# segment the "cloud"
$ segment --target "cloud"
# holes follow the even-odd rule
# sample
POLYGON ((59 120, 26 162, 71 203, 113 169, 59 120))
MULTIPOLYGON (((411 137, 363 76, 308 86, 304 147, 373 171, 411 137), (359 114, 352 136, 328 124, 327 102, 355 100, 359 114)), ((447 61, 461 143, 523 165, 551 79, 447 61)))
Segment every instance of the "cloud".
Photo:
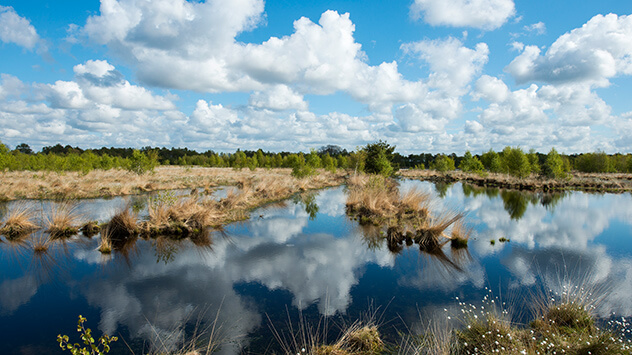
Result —
POLYGON ((601 87, 609 85, 609 79, 619 75, 632 75, 632 17, 609 14, 595 16, 580 28, 575 29, 559 37, 543 55, 537 46, 526 46, 523 52, 504 69, 513 76, 518 83, 523 83, 534 81, 557 84, 574 83, 586 83, 594 86, 601 87))
POLYGON ((295 92, 289 87, 285 85, 276 85, 264 91, 258 91, 252 94, 249 100, 249 105, 254 107, 275 110, 287 110, 291 109, 305 111, 308 109, 308 104, 306 103, 301 95, 295 92))
POLYGON ((411 13, 414 18, 419 18, 423 15, 424 21, 434 26, 471 27, 487 30, 493 30, 498 28, 504 24, 510 18, 515 14, 515 6, 513 0, 415 0, 411 7, 411 13))
POLYGON ((272 37, 261 43, 243 43, 236 40, 238 34, 251 29, 262 21, 263 13, 263 0, 244 0, 226 3, 218 0, 196 3, 184 1, 137 2, 130 0, 102 0, 100 14, 89 18, 82 31, 91 40, 106 45, 138 68, 138 77, 143 83, 160 87, 207 92, 254 92, 250 102, 253 106, 275 110, 296 109, 305 110, 307 106, 301 96, 307 94, 328 95, 343 91, 354 99, 367 105, 371 111, 382 114, 389 113, 393 104, 399 104, 423 98, 428 89, 420 82, 406 81, 399 72, 396 62, 385 62, 375 66, 369 65, 361 46, 354 38, 355 27, 348 13, 342 14, 330 10, 323 13, 316 24, 304 16, 294 22, 294 33, 283 37, 272 37))
POLYGON ((7 43, 13 43, 31 50, 37 45, 40 40, 40 38, 35 29, 31 24, 29 20, 18 15, 12 7, 9 7, 0 5, 0 41, 7 43))
POLYGON ((546 33, 546 25, 542 22, 538 22, 533 24, 524 26, 523 29, 529 33, 533 33, 537 35, 542 35, 546 33))

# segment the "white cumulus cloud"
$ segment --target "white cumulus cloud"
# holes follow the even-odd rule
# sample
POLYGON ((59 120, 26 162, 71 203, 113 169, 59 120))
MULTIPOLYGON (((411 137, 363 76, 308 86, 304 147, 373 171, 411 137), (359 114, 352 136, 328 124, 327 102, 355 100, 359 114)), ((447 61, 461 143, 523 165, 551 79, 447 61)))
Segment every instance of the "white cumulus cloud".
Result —
POLYGON ((544 54, 537 46, 526 46, 523 52, 510 63, 505 69, 508 73, 512 74, 518 83, 524 83, 532 81, 538 81, 550 83, 574 83, 583 82, 598 86, 609 86, 609 79, 618 75, 632 75, 632 17, 623 15, 609 14, 595 16, 580 28, 575 29, 559 37, 544 54))
POLYGON ((485 30, 492 30, 500 27, 510 18, 515 14, 515 6, 513 0, 415 0, 411 7, 411 12, 414 18, 420 18, 423 12, 423 18, 425 22, 435 26, 470 27, 479 28, 485 30))
POLYGON ((0 41, 7 43, 13 43, 28 49, 33 49, 39 41, 40 38, 35 29, 31 24, 29 20, 18 15, 12 7, 9 7, 0 5, 0 41))

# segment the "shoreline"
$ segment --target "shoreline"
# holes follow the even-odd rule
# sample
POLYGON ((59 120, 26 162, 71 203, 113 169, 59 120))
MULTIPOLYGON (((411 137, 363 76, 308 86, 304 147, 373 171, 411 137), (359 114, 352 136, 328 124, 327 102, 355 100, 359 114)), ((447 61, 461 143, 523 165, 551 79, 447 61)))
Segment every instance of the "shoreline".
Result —
POLYGON ((450 183, 459 182, 465 182, 480 187, 497 188, 538 192, 573 191, 620 193, 632 191, 632 174, 610 173, 570 173, 568 179, 551 179, 538 176, 533 176, 522 179, 511 176, 507 174, 489 173, 482 175, 457 171, 440 172, 433 170, 417 170, 403 169, 398 172, 401 177, 425 181, 450 183))
POLYGON ((308 190, 341 185, 344 181, 345 171, 340 169, 338 173, 332 173, 322 170, 319 174, 300 179, 291 176, 291 169, 282 168, 272 169, 257 168, 254 172, 248 169, 236 170, 232 168, 193 167, 175 166, 159 166, 153 172, 141 175, 118 169, 105 170, 95 170, 85 174, 77 172, 47 172, 17 171, 0 173, 0 201, 25 200, 56 200, 102 198, 131 195, 157 191, 202 188, 208 190, 221 186, 239 186, 249 181, 261 180, 291 181, 296 184, 299 190, 308 190))

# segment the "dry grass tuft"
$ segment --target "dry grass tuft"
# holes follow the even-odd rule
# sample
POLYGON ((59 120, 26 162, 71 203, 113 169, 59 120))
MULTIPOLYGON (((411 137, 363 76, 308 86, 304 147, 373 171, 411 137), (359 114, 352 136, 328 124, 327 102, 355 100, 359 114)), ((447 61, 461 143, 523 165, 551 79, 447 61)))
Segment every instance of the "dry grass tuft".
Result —
POLYGON ((100 234, 101 232, 101 241, 99 246, 97 250, 103 254, 111 254, 113 249, 113 247, 110 232, 107 226, 103 228, 102 228, 100 234))
POLYGON ((31 247, 35 255, 47 253, 52 242, 51 238, 48 237, 44 235, 41 235, 33 240, 31 244, 31 247))
POLYGON ((79 227, 82 217, 77 211, 77 204, 73 201, 65 201, 63 202, 55 203, 44 217, 47 227, 46 231, 54 238, 67 238, 79 233, 79 227))
POLYGON ((121 241, 137 236, 139 232, 138 221, 138 217, 136 213, 132 212, 129 206, 114 215, 105 228, 107 229, 107 233, 112 240, 121 241))
POLYGON ((34 222, 35 210, 29 205, 25 203, 18 204, 9 211, 5 221, 4 226, 0 229, 0 233, 10 239, 16 239, 31 233, 40 227, 34 222))
POLYGON ((464 224, 462 220, 457 220, 454 224, 452 228, 451 235, 451 247, 454 249, 462 249, 467 247, 469 239, 472 233, 472 229, 464 224))

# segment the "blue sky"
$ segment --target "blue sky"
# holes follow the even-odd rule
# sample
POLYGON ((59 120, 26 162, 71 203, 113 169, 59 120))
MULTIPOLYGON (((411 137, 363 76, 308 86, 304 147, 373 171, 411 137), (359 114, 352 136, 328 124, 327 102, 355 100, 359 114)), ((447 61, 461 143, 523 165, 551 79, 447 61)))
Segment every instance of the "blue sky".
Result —
POLYGON ((249 149, 305 151, 332 143, 351 149, 381 139, 395 145, 401 153, 485 151, 510 145, 547 152, 553 147, 567 153, 597 151, 631 153, 632 139, 632 19, 629 1, 408 0, 374 1, 204 0, 4 1, 0 0, 0 140, 11 147, 24 142, 36 149, 59 143, 88 148, 106 146, 139 147, 148 145, 222 151, 249 149))

